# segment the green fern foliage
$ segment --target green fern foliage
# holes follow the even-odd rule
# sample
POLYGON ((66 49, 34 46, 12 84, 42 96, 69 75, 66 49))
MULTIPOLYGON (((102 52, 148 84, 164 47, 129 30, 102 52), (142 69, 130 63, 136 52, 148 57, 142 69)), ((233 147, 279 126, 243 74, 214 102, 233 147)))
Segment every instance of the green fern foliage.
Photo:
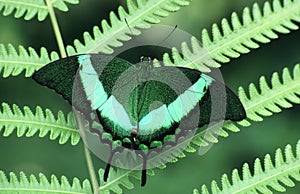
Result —
POLYGON ((168 16, 170 12, 178 11, 180 7, 185 6, 189 4, 191 0, 137 0, 135 5, 135 2, 131 0, 127 0, 128 13, 121 5, 118 9, 118 16, 114 12, 110 12, 110 21, 102 20, 101 25, 102 31, 98 27, 94 27, 92 36, 87 32, 83 33, 84 43, 83 45, 79 40, 75 40, 74 43, 75 48, 72 46, 67 46, 67 51, 69 55, 100 52, 107 53, 113 53, 113 47, 118 47, 122 46, 122 41, 128 41, 133 34, 136 35, 141 34, 140 29, 145 29, 150 27, 150 24, 155 24, 160 22, 160 18, 168 16), (129 29, 125 21, 125 17, 130 27, 129 29))
POLYGON ((2 72, 3 77, 13 76, 17 76, 18 75, 23 71, 25 71, 25 75, 26 77, 30 77, 35 71, 51 61, 59 58, 58 54, 56 52, 52 52, 50 57, 49 58, 48 52, 43 46, 40 50, 40 54, 37 53, 34 49, 30 47, 26 50, 23 46, 19 46, 18 51, 16 49, 13 45, 9 44, 8 44, 7 48, 4 44, 0 44, 0 72, 2 72))
POLYGON ((3 12, 3 15, 6 16, 12 14, 15 9, 15 14, 13 15, 17 18, 21 18, 23 15, 25 20, 29 20, 33 18, 37 15, 38 20, 40 21, 45 20, 46 17, 48 13, 44 0, 38 0, 40 1, 32 0, 14 0, 10 1, 2 0, 0 2, 0 11, 2 8, 3 12))
MULTIPOLYGON (((300 0, 273 0, 272 5, 267 1, 261 9, 258 4, 254 4, 252 8, 244 8, 241 18, 236 12, 232 13, 231 18, 222 20, 221 25, 213 24, 211 36, 206 28, 201 33, 202 46, 194 36, 189 43, 183 42, 180 49, 172 48, 172 55, 164 54, 163 61, 165 65, 178 65, 197 69, 203 72, 209 72, 211 68, 218 68, 223 63, 229 62, 231 58, 236 58, 257 48, 262 43, 267 43, 277 38, 279 33, 285 34, 300 27, 294 23, 300 21, 300 0)), ((187 152, 196 152, 199 147, 206 147, 211 143, 218 143, 217 136, 228 137, 228 131, 237 132, 241 126, 245 127, 250 126, 252 121, 262 121, 264 117, 277 113, 283 109, 292 107, 294 103, 300 104, 300 65, 296 65, 291 73, 286 67, 281 75, 274 73, 269 83, 264 76, 259 79, 259 87, 251 83, 248 89, 239 88, 238 93, 247 113, 247 119, 237 123, 226 121, 223 127, 214 124, 196 134, 184 150, 187 152)), ((94 26, 92 35, 86 31, 83 35, 84 42, 74 40, 74 46, 67 46, 68 55, 99 52, 112 53, 115 47, 120 47, 126 41, 130 40, 133 35, 139 35, 142 29, 150 28, 150 24, 159 23, 161 19, 189 4, 192 0, 126 0, 127 11, 121 5, 116 13, 110 12, 109 20, 101 20, 101 28, 94 26)), ((195 189, 194 194, 201 192, 202 194, 217 193, 270 193, 274 190, 283 192, 288 187, 294 186, 294 180, 300 181, 300 139, 297 144, 296 158, 290 145, 286 146, 284 154, 278 148, 273 161, 269 155, 265 156, 263 166, 260 159, 256 159, 254 163, 254 174, 247 163, 243 165, 241 178, 237 169, 233 170, 231 180, 228 175, 224 174, 221 179, 221 187, 213 180, 209 190, 204 184, 200 191, 195 189)), ((72 145, 77 145, 80 139, 72 112, 66 115, 60 111, 55 115, 48 109, 43 109, 37 105, 35 112, 26 106, 21 108, 16 105, 9 105, 3 102, 0 111, 0 131, 6 137, 16 132, 18 137, 30 137, 37 134, 41 137, 49 136, 51 140, 58 140, 61 145, 70 141, 72 145)), ((60 180, 54 175, 49 179, 41 173, 38 178, 33 175, 27 176, 22 171, 18 177, 15 173, 10 173, 8 179, 3 171, 0 171, 0 193, 66 193, 93 193, 89 180, 81 182, 75 177, 71 184, 64 175, 60 180)), ((20 75, 24 71, 26 77, 30 77, 34 72, 46 64, 60 58, 56 52, 49 53, 45 48, 41 48, 38 54, 31 46, 27 49, 20 45, 17 50, 13 45, 0 45, 0 71, 4 77, 20 75)), ((30 20, 36 17, 39 21, 44 21, 52 7, 62 11, 68 11, 68 4, 77 4, 80 0, 0 0, 0 10, 5 16, 13 14, 17 18, 22 18, 30 20)), ((132 179, 140 180, 141 173, 137 171, 112 168, 106 183, 102 179, 105 170, 99 169, 100 185, 97 192, 106 194, 123 192, 123 187, 130 189, 135 188, 132 179)), ((180 158, 185 157, 185 153, 180 153, 177 157, 168 162, 175 162, 180 158)), ((154 175, 154 170, 147 170, 148 175, 154 175)), ((94 182, 93 176, 90 181, 94 182)))
MULTIPOLYGON (((298 64, 294 66, 293 73, 292 77, 288 68, 283 68, 282 76, 279 76, 276 72, 272 75, 271 82, 269 85, 264 75, 259 79, 259 88, 255 87, 255 85, 251 83, 249 86, 249 98, 244 90, 241 86, 239 89, 238 95, 244 106, 247 110, 247 118, 253 121, 261 121, 263 120, 262 116, 269 116, 273 114, 281 111, 281 108, 291 108, 293 103, 300 104, 300 65, 298 64)), ((246 126, 248 122, 242 122, 239 123, 246 126)))
POLYGON ((236 58, 243 54, 250 52, 250 49, 255 49, 259 47, 259 43, 269 43, 273 39, 278 38, 278 33, 282 33, 285 34, 290 32, 290 30, 297 30, 299 27, 292 21, 300 22, 300 0, 283 0, 283 6, 280 0, 273 0, 272 6, 267 1, 261 9, 256 2, 250 10, 247 6, 243 11, 241 20, 236 12, 233 12, 230 20, 222 19, 220 28, 217 24, 212 24, 212 39, 209 34, 208 30, 204 29, 201 34, 202 40, 202 47, 195 37, 191 39, 191 49, 189 48, 187 43, 183 43, 180 51, 174 48, 172 51, 172 56, 166 53, 163 57, 163 61, 165 65, 178 65, 197 69, 203 72, 210 72, 210 68, 220 67, 220 64, 212 60, 212 58, 217 61, 222 63, 226 63, 230 61, 230 58, 236 58), (181 52, 184 55, 180 55, 181 52))
MULTIPOLYGON (((46 0, 0 0, 0 11, 3 10, 3 15, 5 16, 9 15, 13 13, 16 18, 20 18, 24 16, 25 21, 26 20, 30 20, 36 16, 39 21, 41 21, 45 20, 48 14, 48 7, 45 1, 46 0)), ((50 7, 51 6, 55 7, 60 10, 63 11, 68 11, 68 7, 67 7, 66 3, 77 4, 79 3, 79 0, 49 0, 51 3, 50 7)))
MULTIPOLYGON (((222 29, 215 24, 211 27, 213 36, 211 40, 206 29, 203 30, 202 37, 203 47, 200 46, 196 38, 191 39, 191 48, 190 50, 187 43, 183 43, 180 51, 175 48, 172 49, 172 56, 164 54, 163 59, 164 65, 178 65, 197 69, 203 72, 209 72, 211 68, 216 68, 221 66, 215 60, 224 63, 229 62, 230 58, 237 58, 241 54, 248 53, 251 49, 260 47, 258 43, 268 43, 270 40, 278 37, 276 32, 285 33, 298 29, 298 26, 293 23, 293 21, 300 21, 299 12, 300 14, 300 0, 285 0, 282 6, 278 0, 273 0, 273 7, 267 1, 261 10, 257 4, 253 4, 252 13, 249 8, 245 8, 242 15, 242 23, 237 14, 233 13, 230 21, 223 19, 221 23, 222 29), (179 54, 183 52, 183 57, 179 54)), ((112 47, 117 47, 122 45, 122 41, 130 40, 130 32, 124 20, 126 18, 134 35, 141 32, 136 28, 148 28, 150 23, 159 23, 159 17, 166 17, 169 12, 178 10, 182 6, 189 4, 189 0, 160 0, 159 3, 154 3, 159 0, 138 0, 136 6, 133 2, 128 0, 127 5, 129 10, 128 14, 121 5, 118 10, 119 14, 119 18, 112 11, 110 15, 110 24, 104 19, 101 24, 102 32, 98 27, 94 27, 93 36, 86 32, 84 34, 84 45, 78 40, 74 41, 75 48, 71 46, 66 47, 69 55, 81 53, 88 53, 99 52, 110 53, 113 51, 112 47), (137 19, 133 17, 137 11, 144 16, 137 19), (172 9, 165 10, 164 4, 172 4, 172 9), (156 7, 150 9, 153 4, 156 7)), ((5 67, 10 70, 16 68, 19 72, 22 69, 36 69, 49 62, 49 60, 45 60, 43 64, 35 64, 37 59, 27 55, 19 56, 19 60, 4 60, 3 57, 7 57, 7 54, 1 54, 7 52, 4 46, 1 46, 0 56, 0 69, 5 67)), ((29 76, 34 72, 30 71, 25 75, 29 76)), ((41 57, 48 56, 41 53, 41 57)), ((54 1, 58 3, 64 1, 54 1)), ((54 57, 50 60, 58 59, 54 57)), ((12 75, 7 72, 7 76, 12 75)))
POLYGON ((68 179, 64 176, 61 177, 60 182, 54 174, 51 177, 49 181, 44 174, 40 173, 39 176, 39 180, 35 175, 30 175, 28 179, 24 172, 20 172, 19 178, 15 173, 11 172, 8 179, 3 171, 0 171, 0 193, 3 194, 21 193, 24 194, 36 194, 41 193, 46 194, 61 193, 84 194, 91 194, 92 192, 90 183, 88 180, 84 180, 81 184, 78 178, 74 178, 71 184, 69 183, 68 179))
MULTIPOLYGON (((229 180, 228 175, 224 174, 221 179, 221 183, 222 187, 219 187, 216 181, 212 181, 210 191, 205 184, 201 188, 201 194, 226 194, 230 193, 234 194, 243 193, 251 193, 255 194, 264 193, 273 193, 274 189, 276 191, 282 192, 286 191, 286 187, 291 187, 295 186, 294 181, 300 181, 300 141, 297 142, 296 149, 296 158, 290 145, 287 145, 283 155, 281 149, 277 149, 275 155, 274 161, 268 153, 264 159, 263 166, 260 159, 256 159, 254 163, 254 173, 251 173, 249 166, 247 163, 244 164, 241 172, 242 176, 241 178, 238 171, 236 168, 232 172, 231 179, 232 181, 229 180)), ((199 192, 196 188, 193 194, 198 194, 199 192)))
POLYGON ((3 135, 8 136, 12 134, 15 129, 17 130, 17 136, 20 137, 24 136, 29 137, 34 136, 39 130, 39 137, 45 137, 50 131, 50 139, 53 140, 59 138, 59 143, 64 144, 70 139, 72 145, 76 145, 79 141, 80 137, 75 125, 75 121, 73 117, 72 113, 68 113, 67 119, 61 111, 58 112, 57 117, 54 116, 52 112, 47 108, 44 112, 38 105, 34 114, 26 105, 22 111, 16 104, 11 107, 7 103, 2 103, 2 110, 0 113, 0 130, 4 129, 3 135))

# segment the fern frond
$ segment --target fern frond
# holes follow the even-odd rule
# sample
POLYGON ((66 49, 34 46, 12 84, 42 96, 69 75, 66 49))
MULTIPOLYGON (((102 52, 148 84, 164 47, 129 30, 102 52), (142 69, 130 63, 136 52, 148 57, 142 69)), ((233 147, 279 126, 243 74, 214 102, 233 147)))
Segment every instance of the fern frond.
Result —
POLYGON ((0 72, 3 72, 3 77, 7 77, 11 75, 15 76, 19 75, 22 71, 25 71, 25 75, 26 77, 30 77, 35 71, 51 61, 55 60, 59 58, 58 54, 55 52, 51 52, 51 56, 49 59, 48 51, 44 48, 42 47, 39 55, 33 48, 29 47, 27 50, 23 46, 19 46, 18 51, 16 49, 13 45, 9 44, 6 48, 3 44, 0 44, 0 72))
POLYGON ((7 103, 2 103, 2 111, 0 111, 0 131, 4 128, 3 136, 9 136, 16 128, 18 137, 27 136, 25 137, 30 137, 34 135, 39 131, 39 137, 45 137, 50 132, 50 139, 53 140, 59 138, 59 143, 64 144, 70 139, 72 145, 76 145, 79 142, 80 138, 78 131, 75 126, 75 121, 72 113, 68 113, 67 119, 61 111, 58 112, 57 117, 54 116, 52 112, 47 108, 44 112, 38 105, 34 114, 29 108, 25 106, 22 111, 16 104, 11 107, 7 103))
POLYGON ((177 65, 197 69, 203 72, 210 72, 210 68, 216 68, 222 66, 217 62, 225 63, 229 62, 231 58, 236 58, 243 54, 250 52, 250 49, 255 49, 259 47, 259 43, 268 43, 273 39, 278 38, 278 33, 288 34, 292 30, 297 30, 299 27, 292 21, 300 22, 300 0, 284 0, 282 6, 279 0, 273 0, 273 7, 267 1, 261 9, 257 3, 254 4, 251 10, 247 7, 243 10, 241 20, 235 11, 232 13, 230 21, 226 19, 222 19, 220 28, 217 24, 213 24, 212 29, 212 39, 209 35, 208 30, 204 29, 201 34, 202 40, 202 47, 195 37, 191 39, 191 50, 186 42, 182 43, 180 51, 174 47, 172 50, 172 56, 166 53, 163 56, 163 61, 165 65, 177 65), (181 52, 184 55, 180 55, 181 52))
POLYGON ((63 175, 60 180, 54 175, 52 175, 49 181, 44 174, 40 173, 38 179, 35 175, 26 176, 24 172, 20 172, 19 177, 14 173, 12 172, 9 173, 9 180, 3 171, 0 171, 0 193, 3 194, 20 193, 24 194, 26 193, 30 194, 35 193, 51 194, 55 193, 86 194, 91 194, 92 192, 91 186, 89 181, 85 180, 81 183, 78 178, 74 178, 71 184, 69 183, 68 179, 63 175))
POLYGON ((151 24, 160 23, 160 18, 168 16, 170 12, 174 12, 180 9, 180 7, 188 5, 191 0, 137 0, 135 5, 135 2, 131 0, 127 0, 128 13, 121 5, 118 9, 118 16, 114 12, 110 12, 110 21, 102 20, 101 25, 102 31, 96 25, 93 29, 93 37, 87 31, 83 35, 84 40, 84 44, 77 40, 74 41, 75 48, 72 46, 67 46, 67 51, 69 55, 84 53, 96 53, 94 52, 113 53, 113 47, 118 47, 122 46, 122 41, 128 41, 131 37, 131 32, 136 35, 141 34, 140 29, 144 29, 149 28, 151 24), (130 27, 130 30, 125 22, 125 17, 130 27))
MULTIPOLYGON (((280 80, 278 73, 274 73, 271 80, 272 84, 270 88, 268 85, 264 76, 260 77, 260 87, 261 93, 258 93, 253 84, 250 84, 249 89, 250 94, 251 98, 250 99, 246 97, 244 89, 239 88, 239 96, 245 108, 247 115, 248 120, 257 121, 262 121, 262 116, 270 116, 274 113, 278 113, 283 108, 289 108, 293 105, 288 101, 295 103, 300 104, 300 65, 296 64, 293 70, 293 76, 291 76, 288 69, 284 68, 282 75, 283 82, 278 81, 280 80)), ((185 149, 186 152, 196 152, 198 147, 205 147, 209 145, 209 143, 217 143, 218 141, 217 136, 228 137, 228 131, 236 132, 240 131, 239 126, 230 121, 226 121, 224 125, 220 128, 218 124, 212 124, 206 129, 195 135, 191 141, 191 139, 187 139, 181 142, 177 147, 181 146, 190 142, 185 149)), ((118 176, 111 180, 106 183, 107 185, 119 183, 119 181, 127 180, 129 176, 129 173, 136 173, 133 171, 127 171, 127 172, 118 176)), ((175 158, 168 162, 175 163, 178 159, 186 157, 184 153, 181 153, 175 158)), ((237 123, 241 126, 250 126, 251 123, 245 119, 246 120, 237 123)), ((159 157, 165 153, 161 152, 155 157, 159 157)), ((160 167, 165 169, 165 166, 160 167)))
POLYGON ((33 18, 37 15, 38 20, 41 21, 45 20, 48 14, 47 7, 44 0, 8 0, 10 1, 4 0, 0 0, 0 10, 3 10, 3 15, 6 16, 12 14, 15 9, 15 14, 13 15, 17 18, 21 18, 23 15, 25 20, 29 20, 33 18))
MULTIPOLYGON (((249 86, 249 98, 245 91, 241 86, 239 89, 238 94, 241 101, 247 110, 247 116, 249 120, 256 121, 261 121, 263 120, 262 116, 269 116, 275 113, 280 112, 282 108, 288 108, 292 107, 292 103, 300 104, 300 66, 298 63, 293 70, 293 75, 292 77, 288 69, 289 68, 284 68, 283 71, 282 76, 279 76, 277 72, 273 74, 271 80, 271 85, 267 83, 265 76, 262 76, 259 80, 259 88, 255 87, 255 85, 251 83, 249 86)), ((239 122, 243 125, 247 125, 247 122, 239 122)))
MULTIPOLYGON (((291 187, 295 186, 295 181, 300 181, 300 141, 297 142, 296 149, 296 158, 290 145, 287 145, 283 155, 281 149, 277 149, 273 160, 269 154, 267 154, 264 159, 263 165, 261 164, 261 160, 257 158, 254 163, 253 167, 255 172, 252 174, 247 163, 244 164, 241 172, 242 176, 241 178, 237 169, 232 170, 231 183, 228 177, 228 175, 224 174, 221 179, 221 183, 222 187, 219 187, 216 181, 212 181, 210 191, 205 184, 201 188, 201 194, 208 194, 210 193, 215 194, 226 194, 230 193, 234 194, 241 193, 251 193, 255 194, 264 193, 273 193, 272 190, 282 192, 286 191, 286 187, 291 187)), ((199 193, 198 189, 194 189, 194 194, 199 193)))
MULTIPOLYGON (((48 14, 48 8, 44 0, 0 0, 0 11, 3 10, 3 15, 6 16, 12 14, 14 11, 14 15, 16 18, 20 18, 24 16, 25 21, 26 20, 30 20, 36 16, 39 21, 41 21, 45 20, 48 14)), ((58 9, 62 11, 68 11, 68 7, 67 7, 66 3, 74 4, 78 4, 80 0, 52 0, 52 5, 58 9)))

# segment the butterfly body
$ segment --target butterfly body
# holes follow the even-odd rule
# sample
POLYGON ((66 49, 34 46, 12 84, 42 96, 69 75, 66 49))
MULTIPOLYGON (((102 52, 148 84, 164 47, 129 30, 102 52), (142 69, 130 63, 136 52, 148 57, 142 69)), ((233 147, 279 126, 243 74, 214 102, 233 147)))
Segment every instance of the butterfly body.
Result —
MULTIPOLYGON (((90 126, 93 131, 99 134, 100 138, 107 139, 111 142, 117 142, 118 145, 135 150, 143 150, 145 151, 160 147, 183 136, 189 131, 207 124, 212 120, 217 121, 224 119, 228 119, 236 121, 241 120, 245 118, 245 112, 241 103, 235 94, 224 85, 210 77, 196 70, 180 67, 153 67, 147 60, 134 65, 124 60, 104 55, 92 54, 85 54, 62 59, 51 63, 44 67, 34 74, 33 78, 39 83, 53 89, 60 94, 73 106, 84 115, 90 122, 90 126), (212 103, 215 103, 210 93, 215 93, 215 96, 222 96, 221 93, 226 98, 224 102, 216 102, 219 107, 223 110, 216 114, 212 115, 212 103), (104 132, 99 131, 95 126, 95 122, 100 123, 103 127, 104 132)), ((142 184, 145 184, 145 170, 143 174, 144 179, 142 184)), ((109 167, 106 171, 106 177, 107 179, 109 167)))

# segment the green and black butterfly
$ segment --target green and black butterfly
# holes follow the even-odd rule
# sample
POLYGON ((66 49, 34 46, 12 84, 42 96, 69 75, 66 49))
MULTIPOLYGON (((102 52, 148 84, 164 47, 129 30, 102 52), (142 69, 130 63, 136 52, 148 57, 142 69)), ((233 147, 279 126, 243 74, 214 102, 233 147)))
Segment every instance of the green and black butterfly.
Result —
MULTIPOLYGON (((134 150, 142 150, 144 154, 142 177, 142 187, 146 182, 146 174, 147 152, 154 148, 159 148, 167 144, 169 139, 177 139, 195 128, 200 128, 211 121, 228 120, 238 121, 245 118, 246 114, 242 104, 236 95, 222 83, 196 70, 180 67, 167 66, 155 67, 148 60, 143 60, 139 63, 134 65, 124 60, 106 55, 94 54, 84 54, 57 60, 45 66, 36 72, 33 77, 37 82, 54 90, 61 95, 73 106, 84 115, 89 122, 91 131, 99 134, 100 140, 111 145, 116 145, 134 150), (212 115, 212 103, 224 110, 212 115), (217 96, 222 96, 223 102, 213 102, 212 93, 217 96), (95 122, 103 126, 103 132, 97 129, 95 122), (182 131, 177 133, 179 127, 182 131)), ((104 175, 105 182, 109 174, 110 164, 114 153, 121 150, 111 146, 111 152, 104 175)))

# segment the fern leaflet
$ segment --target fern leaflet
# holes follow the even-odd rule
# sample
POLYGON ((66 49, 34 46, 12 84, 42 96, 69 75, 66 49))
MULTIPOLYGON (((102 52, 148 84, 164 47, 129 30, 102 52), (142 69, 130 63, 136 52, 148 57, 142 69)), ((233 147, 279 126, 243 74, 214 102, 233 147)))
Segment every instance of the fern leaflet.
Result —
MULTIPOLYGON (((249 86, 249 98, 246 94, 245 90, 240 86, 238 95, 246 109, 248 110, 247 115, 248 118, 253 121, 261 121, 263 120, 262 116, 269 116, 273 113, 277 113, 281 111, 281 108, 289 108, 293 106, 290 102, 300 104, 300 97, 299 99, 300 92, 300 66, 298 63, 293 70, 293 78, 290 73, 287 67, 283 69, 282 77, 281 79, 276 71, 272 76, 271 81, 271 88, 266 80, 267 79, 263 76, 259 79, 260 88, 259 86, 260 93, 252 82, 249 86), (280 80, 282 79, 282 83, 280 80)), ((243 125, 248 125, 248 122, 239 122, 243 125)))
POLYGON ((259 43, 267 43, 274 39, 279 38, 276 32, 285 34, 290 32, 290 30, 297 30, 298 26, 292 22, 294 21, 300 22, 300 0, 284 0, 282 6, 279 0, 273 0, 273 6, 268 2, 265 3, 261 11, 257 3, 253 4, 252 11, 247 7, 243 10, 242 17, 242 23, 236 12, 232 13, 230 22, 226 19, 222 19, 221 24, 221 28, 214 24, 212 27, 212 41, 206 29, 203 30, 201 35, 202 39, 202 48, 195 37, 191 38, 191 50, 186 42, 182 43, 181 50, 180 51, 175 48, 172 49, 172 57, 165 53, 163 57, 163 61, 165 65, 178 65, 197 69, 203 72, 210 72, 210 68, 216 68, 222 66, 217 62, 226 63, 230 61, 230 58, 236 58, 243 54, 250 52, 250 49, 254 49, 259 47, 259 43), (212 60, 213 57, 216 61, 212 60))
MULTIPOLYGON (((14 17, 19 18, 24 17, 25 20, 30 20, 36 16, 39 21, 41 21, 45 20, 48 14, 48 8, 44 0, 0 0, 0 11, 3 10, 3 15, 6 16, 11 14, 15 11, 14 17)), ((67 7, 66 3, 77 4, 79 3, 79 0, 52 0, 52 5, 58 9, 62 11, 68 11, 68 7, 67 7)))
MULTIPOLYGON (((221 179, 222 189, 218 186, 216 181, 212 181, 211 186, 211 193, 205 184, 201 188, 201 194, 208 194, 210 193, 215 194, 225 194, 230 193, 234 194, 243 193, 251 193, 255 194, 264 193, 272 193, 271 188, 277 191, 282 192, 286 191, 285 187, 291 187, 295 186, 293 179, 300 182, 300 141, 297 142, 296 149, 296 158, 294 155, 290 145, 285 146, 284 157, 281 150, 282 149, 277 149, 275 155, 275 160, 274 164, 269 154, 265 155, 263 167, 259 158, 257 158, 254 163, 254 174, 250 173, 249 166, 246 162, 243 166, 242 171, 242 179, 240 176, 237 169, 234 169, 231 176, 232 182, 229 181, 228 175, 224 174, 221 179)), ((199 192, 196 188, 193 193, 195 194, 199 194, 199 192)))
POLYGON ((79 0, 51 0, 53 7, 54 7, 62 11, 66 11, 65 12, 69 10, 67 6, 67 3, 72 4, 79 4, 79 0))
POLYGON ((24 172, 20 172, 19 179, 15 173, 9 173, 9 180, 3 171, 0 171, 0 194, 9 194, 18 192, 23 194, 28 193, 28 194, 37 193, 51 194, 56 193, 82 194, 88 194, 92 193, 90 182, 88 180, 84 180, 83 183, 80 183, 79 179, 75 177, 70 185, 68 179, 64 176, 62 176, 60 182, 54 174, 51 177, 49 181, 44 174, 40 173, 39 176, 39 181, 33 174, 28 178, 24 172))
POLYGON ((35 71, 51 61, 59 58, 58 54, 56 52, 52 52, 50 59, 46 49, 42 47, 40 51, 40 55, 38 55, 36 51, 32 48, 30 47, 26 50, 23 46, 19 46, 18 52, 15 47, 10 44, 8 44, 7 48, 2 44, 0 44, 0 72, 3 72, 3 77, 7 77, 11 75, 15 76, 19 75, 22 71, 25 71, 25 75, 26 77, 30 77, 35 71))
POLYGON ((34 135, 39 131, 39 136, 42 137, 46 136, 49 131, 50 133, 50 139, 53 140, 59 138, 59 143, 64 144, 70 139, 72 145, 76 145, 79 142, 80 138, 78 131, 75 126, 75 121, 71 112, 68 114, 66 119, 63 113, 59 111, 56 119, 52 112, 47 108, 44 112, 38 105, 34 114, 26 105, 22 111, 17 105, 13 105, 12 108, 6 103, 2 103, 2 110, 0 113, 0 132, 3 127, 4 129, 3 136, 9 136, 17 128, 17 136, 19 137, 23 136, 30 137, 34 135))
POLYGON ((87 32, 83 33, 84 41, 83 45, 79 40, 75 40, 74 43, 75 48, 71 46, 67 46, 67 51, 69 55, 100 52, 107 53, 113 53, 113 47, 118 47, 122 46, 122 41, 127 41, 130 39, 130 35, 127 35, 132 33, 136 35, 141 34, 140 29, 145 29, 150 27, 149 23, 150 24, 158 23, 160 22, 159 18, 168 16, 170 12, 174 12, 180 9, 180 7, 185 6, 189 4, 190 0, 136 0, 137 5, 131 0, 127 0, 128 14, 125 10, 121 5, 118 9, 118 17, 114 12, 110 12, 110 24, 107 20, 102 20, 101 25, 102 31, 96 26, 94 27, 93 32, 93 37, 87 32), (125 17, 131 29, 130 31, 125 21, 125 17))

